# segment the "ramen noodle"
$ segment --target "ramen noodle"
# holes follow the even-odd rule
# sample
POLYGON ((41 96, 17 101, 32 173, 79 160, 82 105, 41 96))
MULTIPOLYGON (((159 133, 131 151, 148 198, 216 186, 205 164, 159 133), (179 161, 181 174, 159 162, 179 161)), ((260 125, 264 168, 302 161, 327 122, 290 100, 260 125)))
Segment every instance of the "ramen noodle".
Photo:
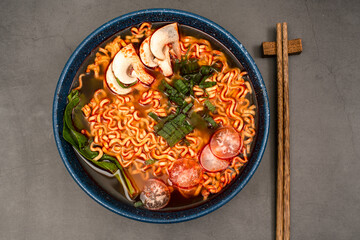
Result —
POLYGON ((220 192, 237 177, 248 160, 256 134, 256 109, 252 87, 245 71, 231 61, 223 49, 214 47, 208 39, 182 31, 183 26, 173 23, 153 26, 149 22, 130 28, 126 35, 119 35, 99 47, 92 61, 85 66, 78 76, 78 81, 69 96, 69 112, 73 121, 65 121, 64 136, 93 167, 112 174, 119 173, 123 189, 128 199, 138 207, 142 207, 152 210, 158 210, 186 202, 203 201, 220 192))

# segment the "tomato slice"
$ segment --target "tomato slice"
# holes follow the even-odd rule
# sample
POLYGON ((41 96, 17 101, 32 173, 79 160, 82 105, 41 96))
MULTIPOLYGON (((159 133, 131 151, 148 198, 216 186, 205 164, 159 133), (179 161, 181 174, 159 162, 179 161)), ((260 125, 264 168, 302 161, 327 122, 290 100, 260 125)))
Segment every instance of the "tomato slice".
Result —
POLYGON ((150 210, 158 210, 166 206, 168 203, 170 199, 170 192, 168 186, 160 180, 154 179, 150 179, 145 183, 144 188, 140 195, 140 198, 146 208, 150 210))
POLYGON ((178 159, 174 164, 172 168, 170 169, 169 174, 170 181, 175 185, 181 188, 191 188, 199 184, 201 180, 202 174, 202 169, 201 167, 195 160, 191 159, 178 159))
POLYGON ((242 141, 239 134, 238 133, 234 128, 230 127, 225 127, 221 129, 214 133, 210 141, 210 148, 212 153, 217 157, 223 159, 228 159, 234 157, 240 153, 242 145, 242 141))
POLYGON ((205 146, 201 153, 200 158, 200 162, 202 166, 206 171, 211 172, 216 172, 221 171, 225 169, 229 166, 229 161, 221 159, 215 156, 210 149, 209 144, 205 146))

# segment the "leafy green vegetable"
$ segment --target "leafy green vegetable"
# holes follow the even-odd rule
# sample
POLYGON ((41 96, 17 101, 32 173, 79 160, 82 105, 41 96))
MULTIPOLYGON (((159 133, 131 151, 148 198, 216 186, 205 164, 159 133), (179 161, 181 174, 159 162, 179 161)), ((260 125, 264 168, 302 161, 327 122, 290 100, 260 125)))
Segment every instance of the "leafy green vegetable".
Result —
POLYGON ((78 132, 73 125, 72 120, 72 110, 80 103, 79 93, 77 90, 73 90, 68 96, 69 103, 66 107, 64 115, 63 138, 68 142, 85 158, 90 161, 95 165, 101 168, 114 174, 120 169, 125 180, 127 185, 129 194, 132 195, 136 192, 131 182, 126 176, 122 168, 117 159, 104 153, 100 160, 96 161, 92 160, 99 154, 90 150, 90 146, 91 142, 82 134, 78 132))

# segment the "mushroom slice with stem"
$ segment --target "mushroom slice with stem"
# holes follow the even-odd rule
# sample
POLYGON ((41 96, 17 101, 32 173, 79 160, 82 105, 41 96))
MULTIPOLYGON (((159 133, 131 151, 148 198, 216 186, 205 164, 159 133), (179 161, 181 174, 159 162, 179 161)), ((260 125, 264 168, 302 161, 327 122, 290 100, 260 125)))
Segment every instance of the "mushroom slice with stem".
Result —
POLYGON ((150 49, 150 39, 151 37, 149 36, 143 41, 140 47, 139 52, 140 57, 143 64, 151 68, 158 66, 158 64, 155 60, 155 56, 152 53, 150 49))
POLYGON ((128 45, 122 48, 116 55, 112 63, 112 69, 115 76, 121 83, 126 84, 132 84, 138 80, 145 84, 149 85, 156 79, 152 76, 146 72, 145 68, 135 50, 132 44, 128 44, 128 45))
POLYGON ((115 76, 112 70, 112 63, 111 63, 106 72, 106 78, 105 76, 106 83, 110 90, 119 95, 125 95, 131 92, 132 90, 132 88, 123 88, 122 85, 121 87, 117 81, 115 76))
POLYGON ((164 76, 168 77, 172 75, 173 73, 173 71, 171 63, 170 55, 169 46, 165 46, 165 55, 167 57, 163 60, 159 60, 155 58, 155 60, 158 64, 164 76))
POLYGON ((170 50, 169 46, 166 45, 164 49, 165 56, 165 60, 160 60, 156 58, 155 57, 152 53, 150 49, 150 40, 151 36, 150 36, 143 41, 140 47, 139 54, 141 59, 144 64, 145 65, 149 67, 155 67, 159 66, 159 67, 164 75, 165 76, 167 77, 172 75, 173 73, 171 62, 170 54, 170 50))
POLYGON ((177 23, 173 23, 160 28, 153 33, 150 39, 150 49, 152 53, 156 58, 160 60, 164 60, 166 59, 165 46, 171 44, 171 47, 174 51, 177 57, 180 58, 181 53, 180 48, 179 38, 178 27, 177 23))

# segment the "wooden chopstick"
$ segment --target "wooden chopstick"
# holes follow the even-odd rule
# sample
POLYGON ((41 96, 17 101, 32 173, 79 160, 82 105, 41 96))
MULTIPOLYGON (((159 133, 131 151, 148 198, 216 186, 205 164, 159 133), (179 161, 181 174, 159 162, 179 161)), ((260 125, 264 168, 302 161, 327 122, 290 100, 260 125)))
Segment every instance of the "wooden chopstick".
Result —
POLYGON ((284 83, 284 240, 290 240, 290 125, 289 102, 289 82, 288 59, 288 43, 287 22, 282 24, 283 58, 284 83))
POLYGON ((278 107, 278 149, 277 172, 277 191, 276 195, 277 199, 276 206, 277 210, 276 215, 276 240, 290 240, 290 133, 289 100, 289 79, 288 56, 290 54, 300 54, 302 51, 302 39, 296 39, 288 41, 287 23, 283 23, 277 23, 276 27, 277 33, 277 37, 276 42, 262 42, 264 56, 277 56, 277 94, 278 99, 277 103, 278 107))
POLYGON ((277 88, 278 120, 278 150, 277 173, 277 198, 276 206, 277 210, 276 215, 276 240, 283 240, 284 218, 283 193, 284 175, 283 171, 284 161, 284 141, 283 137, 284 133, 283 128, 284 124, 283 113, 283 91, 284 93, 283 84, 283 68, 282 45, 282 36, 281 23, 277 23, 276 27, 277 33, 276 43, 277 59, 277 88))

